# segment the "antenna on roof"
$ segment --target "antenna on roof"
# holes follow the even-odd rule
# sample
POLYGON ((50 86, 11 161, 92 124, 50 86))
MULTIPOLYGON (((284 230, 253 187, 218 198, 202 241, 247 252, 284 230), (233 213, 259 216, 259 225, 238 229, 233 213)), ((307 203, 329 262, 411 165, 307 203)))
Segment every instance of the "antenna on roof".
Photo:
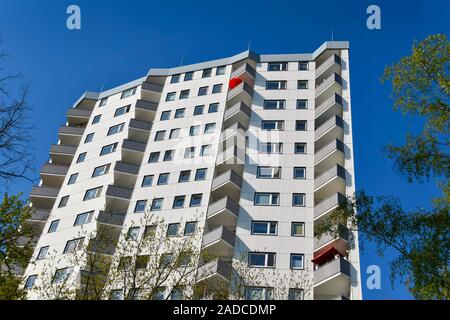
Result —
POLYGON ((181 57, 180 62, 180 66, 184 65, 183 64, 184 57, 181 57))
POLYGON ((332 28, 331 35, 331 41, 334 41, 334 31, 332 28))
POLYGON ((250 36, 248 42, 248 46, 247 50, 250 51, 251 45, 251 38, 250 36))
POLYGON ((105 83, 103 82, 100 89, 100 92, 102 92, 104 87, 105 83))

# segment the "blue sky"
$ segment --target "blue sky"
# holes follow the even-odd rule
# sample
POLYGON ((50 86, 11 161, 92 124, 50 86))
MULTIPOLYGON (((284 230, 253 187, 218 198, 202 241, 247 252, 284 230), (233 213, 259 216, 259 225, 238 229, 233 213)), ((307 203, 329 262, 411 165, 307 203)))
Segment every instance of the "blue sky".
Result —
MULTIPOLYGON (((1 46, 13 56, 5 64, 10 71, 21 71, 32 84, 31 101, 34 105, 35 153, 39 164, 47 161, 50 144, 57 142, 57 128, 65 122, 65 112, 84 91, 98 91, 102 86, 106 89, 145 75, 150 67, 170 67, 179 65, 181 60, 186 64, 224 57, 246 50, 251 38, 251 49, 258 53, 310 53, 330 38, 350 41, 350 58, 355 162, 357 187, 373 194, 391 194, 400 198, 406 207, 428 206, 431 198, 438 194, 433 184, 411 185, 393 171, 391 163, 382 157, 381 147, 389 143, 402 143, 405 131, 417 129, 417 122, 393 112, 389 85, 381 85, 379 80, 384 68, 410 52, 412 42, 434 33, 449 33, 448 16, 450 1, 326 1, 182 1, 106 1, 56 0, 38 1, 2 0, 0 7, 0 35, 5 43, 1 46), (381 7, 382 30, 368 30, 366 26, 366 7, 375 3, 381 7), (81 30, 71 31, 66 28, 66 7, 75 3, 81 7, 81 30)), ((369 243, 361 254, 362 263, 363 293, 365 299, 406 299, 410 296, 400 283, 391 289, 387 264, 392 255, 388 254, 382 259, 375 254, 369 243), (367 265, 378 264, 382 271, 382 290, 368 290, 365 286, 367 265)), ((9 191, 29 193, 31 187, 29 183, 21 182, 11 187, 9 191)))

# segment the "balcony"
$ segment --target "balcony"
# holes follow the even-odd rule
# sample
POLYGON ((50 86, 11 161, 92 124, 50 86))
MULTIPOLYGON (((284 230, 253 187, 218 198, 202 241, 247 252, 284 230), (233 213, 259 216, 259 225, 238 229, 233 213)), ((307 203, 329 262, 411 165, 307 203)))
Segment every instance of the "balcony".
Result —
POLYGON ((62 126, 61 128, 60 126, 58 133, 61 144, 66 145, 78 145, 85 130, 85 128, 83 127, 69 126, 62 126))
POLYGON ((108 185, 105 196, 106 196, 106 206, 110 211, 117 212, 125 212, 128 207, 129 201, 132 195, 133 189, 131 189, 115 185, 108 185))
POLYGON ((158 102, 152 102, 144 100, 138 100, 136 101, 135 108, 135 118, 140 120, 147 121, 152 121, 156 112, 158 106, 158 102))
POLYGON ((340 206, 338 205, 345 203, 347 200, 346 196, 340 193, 335 193, 335 194, 325 199, 318 203, 314 206, 314 219, 315 223, 316 223, 327 215, 332 212, 337 208, 340 206))
POLYGON ((320 175, 314 179, 314 195, 315 201, 319 201, 337 193, 345 194, 346 178, 346 171, 341 165, 336 165, 330 169, 320 175))
POLYGON ((126 213, 115 213, 100 211, 97 217, 97 223, 106 224, 104 225, 115 227, 119 227, 121 228, 124 222, 126 213))
POLYGON ((90 240, 87 249, 88 252, 91 252, 96 254, 105 255, 111 256, 114 255, 116 248, 116 242, 112 240, 108 239, 95 239, 95 238, 90 240))
POLYGON ((242 164, 245 164, 245 152, 235 145, 231 145, 224 150, 219 150, 216 161, 216 173, 220 174, 230 169, 234 170, 236 172, 242 172, 243 168, 242 164))
POLYGON ((152 122, 143 121, 134 119, 131 119, 129 125, 129 133, 128 137, 132 140, 139 142, 145 143, 149 140, 148 139, 152 126, 152 122))
POLYGON ((52 145, 50 149, 50 157, 52 161, 52 163, 57 164, 63 164, 67 165, 71 164, 73 158, 76 152, 77 147, 76 146, 64 145, 52 145))
POLYGON ((38 209, 46 209, 48 210, 52 208, 55 201, 58 195, 60 189, 59 188, 55 188, 44 186, 34 186, 31 191, 30 195, 30 199, 33 204, 33 208, 34 207, 38 209))
POLYGON ((41 168, 40 175, 44 185, 52 187, 59 187, 62 185, 66 175, 68 171, 69 166, 65 165, 61 165, 52 163, 45 163, 41 168))
POLYGON ((316 70, 316 81, 320 83, 325 77, 331 73, 341 74, 341 59, 338 55, 334 54, 331 56, 321 64, 320 65, 316 70))
POLYGON ((343 141, 344 133, 344 123, 343 119, 338 116, 334 116, 334 117, 330 119, 318 127, 315 131, 315 150, 317 151, 319 150, 331 142, 337 139, 343 141))
POLYGON ((30 217, 26 221, 26 222, 30 227, 34 235, 40 235, 42 232, 45 226, 47 220, 50 214, 50 210, 49 210, 38 209, 33 211, 30 217))
POLYGON ((140 167, 137 165, 135 165, 123 162, 118 161, 115 165, 114 170, 114 181, 116 185, 124 186, 128 186, 131 188, 133 188, 136 181, 137 175, 139 172, 140 167))
POLYGON ((224 119, 223 117, 224 126, 225 128, 229 127, 235 123, 237 122, 241 123, 244 127, 248 126, 251 113, 251 108, 243 102, 237 102, 237 103, 226 109, 224 113, 224 119))
POLYGON ((348 245, 349 231, 346 226, 342 225, 343 224, 338 224, 333 228, 333 232, 325 234, 321 236, 316 236, 314 240, 314 250, 316 254, 319 254, 320 250, 326 246, 332 243, 334 247, 336 247, 339 252, 345 252, 348 245))
POLYGON ((198 268, 196 278, 197 282, 207 281, 213 284, 218 281, 224 281, 228 282, 230 280, 232 271, 231 262, 226 262, 219 259, 216 259, 198 268))
POLYGON ((316 82, 317 83, 316 88, 316 96, 315 94, 316 101, 316 105, 320 105, 321 104, 325 101, 333 94, 337 93, 341 93, 342 89, 342 79, 337 73, 333 73, 325 79, 320 83, 316 82))
POLYGON ((229 126, 224 129, 221 134, 220 143, 225 146, 238 145, 238 144, 240 140, 242 146, 245 146, 245 134, 247 130, 245 126, 238 122, 236 122, 229 126))
POLYGON ((140 165, 146 148, 146 144, 141 142, 125 139, 122 144, 122 161, 128 163, 136 165, 140 165))
POLYGON ((336 164, 341 165, 339 166, 344 166, 345 158, 345 147, 343 142, 337 139, 325 146, 315 153, 315 173, 319 175, 336 164))
POLYGON ((227 229, 223 226, 221 226, 203 235, 202 244, 202 249, 207 253, 215 257, 228 257, 232 256, 234 249, 235 238, 235 234, 227 229))
POLYGON ((316 107, 315 112, 315 121, 316 127, 319 127, 329 119, 332 117, 337 116, 342 117, 343 111, 343 100, 341 96, 337 94, 335 94, 316 107))
POLYGON ((143 82, 141 86, 141 92, 142 98, 146 100, 147 101, 158 103, 163 89, 163 86, 155 83, 149 82, 143 82))
POLYGON ((212 188, 211 192, 214 199, 218 199, 227 196, 234 200, 238 200, 240 196, 241 189, 243 180, 242 177, 232 170, 231 169, 227 171, 214 178, 212 182, 212 188))
POLYGON ((238 78, 242 80, 244 82, 246 82, 253 85, 255 79, 256 73, 255 69, 249 64, 245 63, 240 66, 239 66, 234 70, 233 70, 231 74, 230 79, 238 78))
POLYGON ((206 216, 208 224, 213 227, 217 227, 222 225, 226 227, 231 230, 235 230, 236 223, 240 208, 239 204, 234 201, 228 197, 223 198, 210 204, 207 211, 207 216, 206 216))
POLYGON ((350 272, 350 263, 341 257, 338 258, 318 267, 314 272, 314 297, 320 299, 332 298, 340 295, 349 296, 351 275, 350 272))
POLYGON ((68 110, 66 114, 68 123, 69 123, 69 126, 77 126, 87 124, 92 113, 92 110, 86 110, 80 109, 72 108, 68 110))
POLYGON ((253 88, 245 82, 242 82, 232 89, 228 91, 227 98, 227 105, 232 106, 236 105, 240 102, 242 102, 247 105, 251 105, 253 94, 253 88))

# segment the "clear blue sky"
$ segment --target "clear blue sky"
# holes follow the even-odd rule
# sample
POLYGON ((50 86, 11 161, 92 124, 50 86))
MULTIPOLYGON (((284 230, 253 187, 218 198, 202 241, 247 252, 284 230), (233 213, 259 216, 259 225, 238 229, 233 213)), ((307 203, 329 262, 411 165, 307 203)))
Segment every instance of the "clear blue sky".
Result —
MULTIPOLYGON (((408 54, 413 40, 420 40, 433 33, 449 33, 448 16, 450 1, 369 1, 299 1, 148 1, 80 1, 49 0, 40 1, 2 0, 0 7, 0 34, 4 41, 3 47, 13 56, 6 64, 11 71, 20 70, 32 83, 31 101, 35 104, 34 120, 35 128, 35 152, 39 165, 48 160, 49 146, 57 141, 57 128, 65 122, 65 112, 84 91, 99 91, 103 84, 109 88, 145 75, 150 67, 170 67, 178 65, 183 56, 184 65, 228 56, 246 50, 251 37, 251 49, 259 53, 307 53, 313 51, 334 34, 334 40, 350 40, 350 56, 356 176, 357 187, 373 194, 392 194, 398 196, 407 207, 428 206, 436 191, 432 184, 409 185, 392 170, 392 165, 381 156, 381 147, 388 143, 402 143, 405 130, 417 129, 417 123, 394 112, 389 97, 390 85, 381 86, 379 79, 385 66, 408 54), (82 31, 69 31, 66 27, 66 7, 71 4, 80 5, 82 14, 82 31), (374 3, 381 7, 382 29, 377 31, 366 29, 366 7, 374 3)), ((369 243, 362 253, 363 296, 367 299, 408 299, 409 295, 402 285, 390 286, 387 262, 391 259, 389 254, 383 259, 379 258, 369 243), (382 267, 382 290, 371 290, 365 288, 365 270, 371 263, 382 267)), ((9 191, 29 193, 31 187, 30 183, 20 183, 12 187, 9 191)))

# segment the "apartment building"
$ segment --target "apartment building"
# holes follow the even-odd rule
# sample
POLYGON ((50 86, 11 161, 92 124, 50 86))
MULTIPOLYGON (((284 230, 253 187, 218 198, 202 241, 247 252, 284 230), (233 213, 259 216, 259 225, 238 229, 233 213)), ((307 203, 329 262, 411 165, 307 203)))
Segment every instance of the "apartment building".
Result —
MULTIPOLYGON (((118 239, 132 235, 135 240, 146 232, 136 224, 145 211, 163 217, 169 228, 164 236, 184 236, 197 230, 202 232, 197 248, 215 259, 199 259, 195 280, 206 285, 230 282, 237 259, 262 276, 259 283, 245 287, 246 299, 361 299, 360 269, 357 233, 348 230, 345 223, 337 226, 338 234, 315 237, 315 230, 355 189, 353 158, 349 64, 349 47, 347 42, 326 42, 312 53, 263 55, 248 51, 227 58, 167 69, 150 69, 145 77, 103 92, 85 92, 67 113, 67 122, 58 131, 59 141, 50 147, 50 160, 42 166, 40 184, 32 189, 30 196, 35 212, 30 221, 39 233, 33 241, 34 254, 24 275, 24 284, 31 298, 44 298, 32 290, 39 283, 46 261, 57 258, 57 266, 53 271, 55 281, 82 273, 83 267, 66 259, 66 253, 76 251, 86 240, 79 231, 93 231, 102 226, 118 239)), ((103 254, 115 255, 115 248, 112 244, 103 254)))

